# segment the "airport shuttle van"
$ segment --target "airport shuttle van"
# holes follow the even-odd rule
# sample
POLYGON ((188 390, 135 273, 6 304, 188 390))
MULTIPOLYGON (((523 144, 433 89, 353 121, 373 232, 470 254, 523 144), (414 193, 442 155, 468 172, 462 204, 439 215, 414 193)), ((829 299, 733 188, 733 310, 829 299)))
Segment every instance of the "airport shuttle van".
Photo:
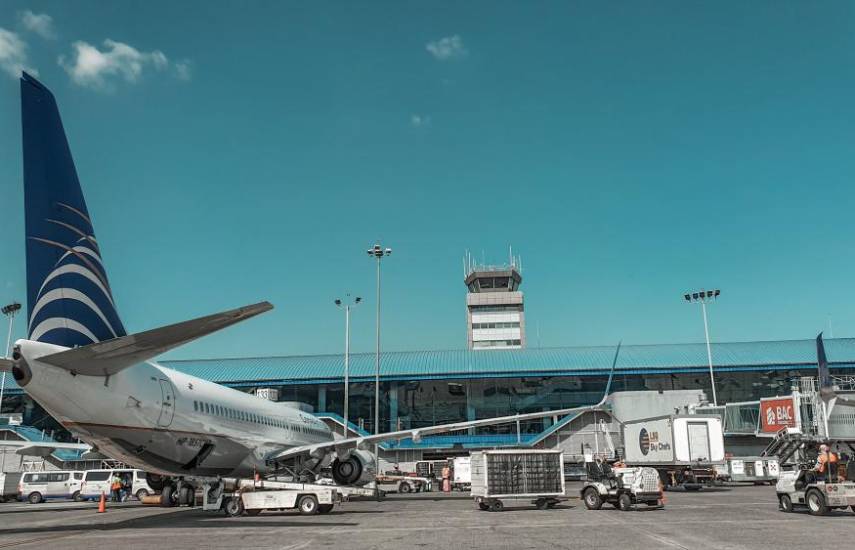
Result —
POLYGON ((37 504, 49 499, 69 499, 80 500, 80 489, 84 473, 80 471, 43 471, 41 472, 26 472, 21 476, 18 487, 18 496, 19 500, 37 504))
POLYGON ((134 496, 140 500, 144 497, 156 493, 148 484, 145 471, 125 468, 107 469, 89 470, 85 472, 80 490, 80 494, 82 499, 99 499, 103 492, 108 498, 111 493, 112 480, 115 474, 123 480, 123 489, 126 494, 134 496))

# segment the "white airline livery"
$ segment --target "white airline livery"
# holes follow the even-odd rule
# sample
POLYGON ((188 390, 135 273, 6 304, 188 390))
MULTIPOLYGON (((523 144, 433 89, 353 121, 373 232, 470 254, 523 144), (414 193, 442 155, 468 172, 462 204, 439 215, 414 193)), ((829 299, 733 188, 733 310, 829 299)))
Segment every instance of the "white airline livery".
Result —
MULTIPOLYGON (((164 505, 189 504, 195 487, 227 479, 245 479, 285 471, 312 479, 323 467, 331 466, 334 479, 340 485, 363 485, 373 480, 374 456, 361 448, 376 442, 411 438, 542 417, 566 415, 602 407, 609 390, 611 375, 602 401, 597 405, 465 422, 365 436, 338 439, 322 420, 295 408, 267 400, 160 366, 151 359, 183 344, 270 310, 272 305, 265 302, 135 334, 127 334, 115 307, 101 252, 82 193, 55 99, 49 89, 26 73, 21 79, 28 301, 28 338, 16 341, 12 358, 0 360, 0 370, 11 371, 19 386, 71 432, 103 454, 148 472, 149 484, 162 492, 164 505)), ((70 444, 48 444, 50 448, 75 448, 70 444)), ((39 444, 20 442, 30 450, 39 444)))

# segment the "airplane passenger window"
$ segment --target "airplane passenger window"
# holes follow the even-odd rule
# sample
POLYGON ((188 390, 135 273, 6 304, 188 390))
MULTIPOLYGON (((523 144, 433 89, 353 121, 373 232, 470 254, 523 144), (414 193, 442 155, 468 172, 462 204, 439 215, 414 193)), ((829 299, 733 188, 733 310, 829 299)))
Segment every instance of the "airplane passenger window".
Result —
POLYGON ((204 403, 204 412, 207 414, 211 413, 210 412, 208 403, 204 403))
POLYGON ((198 402, 194 400, 193 403, 194 407, 194 411, 198 411, 198 402))

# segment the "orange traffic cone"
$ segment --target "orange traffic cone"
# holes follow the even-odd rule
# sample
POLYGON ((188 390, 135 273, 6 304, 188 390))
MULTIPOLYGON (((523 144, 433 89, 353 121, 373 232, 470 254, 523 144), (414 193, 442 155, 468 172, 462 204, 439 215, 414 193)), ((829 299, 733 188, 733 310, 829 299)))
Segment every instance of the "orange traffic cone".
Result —
POLYGON ((106 500, 105 493, 102 491, 101 495, 97 512, 102 513, 106 512, 106 500))

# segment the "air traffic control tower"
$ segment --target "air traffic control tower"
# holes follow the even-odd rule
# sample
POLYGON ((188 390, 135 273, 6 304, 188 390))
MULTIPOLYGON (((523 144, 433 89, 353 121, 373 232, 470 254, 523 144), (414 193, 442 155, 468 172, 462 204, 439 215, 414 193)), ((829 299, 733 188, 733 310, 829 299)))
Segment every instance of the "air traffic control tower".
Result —
POLYGON ((469 289, 466 297, 467 311, 467 337, 469 350, 496 350, 519 349, 525 347, 525 327, 523 293, 518 290, 522 280, 518 260, 511 255, 509 264, 496 266, 492 265, 480 265, 473 263, 471 256, 467 253, 464 262, 465 283, 469 289))

